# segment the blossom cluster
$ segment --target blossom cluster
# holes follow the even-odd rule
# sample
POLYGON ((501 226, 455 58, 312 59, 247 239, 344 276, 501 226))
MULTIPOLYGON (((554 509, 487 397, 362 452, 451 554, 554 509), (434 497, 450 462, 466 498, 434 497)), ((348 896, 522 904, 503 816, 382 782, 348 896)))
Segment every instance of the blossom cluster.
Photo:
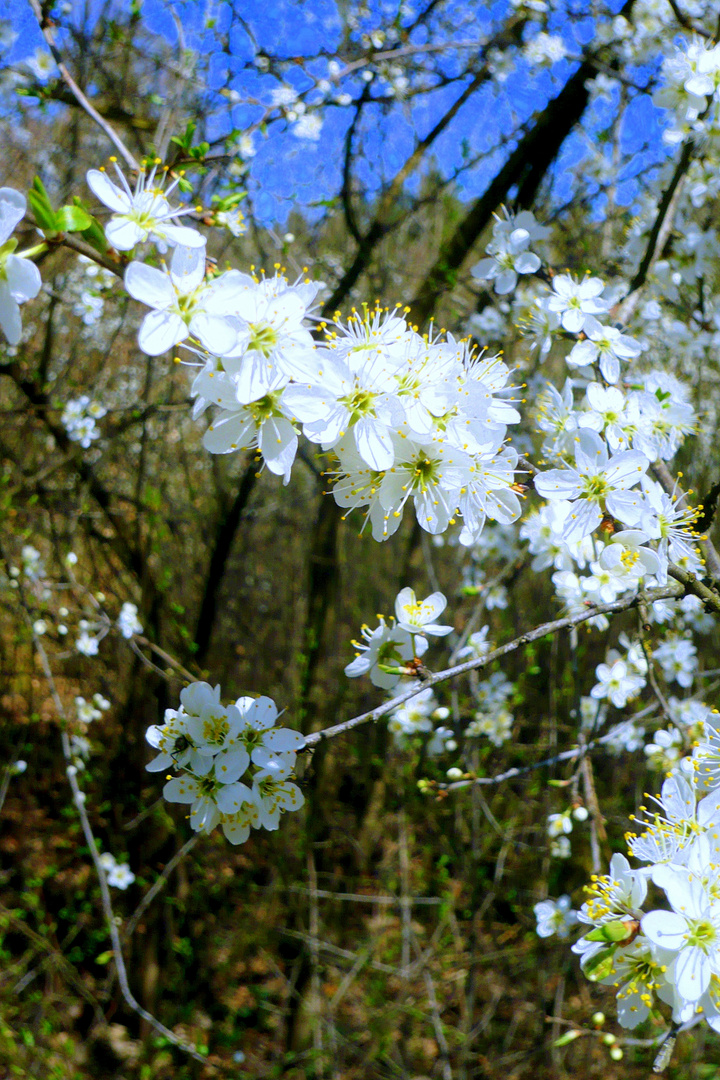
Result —
POLYGON ((662 69, 664 84, 654 95, 653 100, 655 104, 670 111, 673 116, 673 123, 664 133, 665 140, 672 145, 682 141, 691 134, 716 139, 720 134, 720 46, 708 44, 699 38, 681 40, 674 53, 663 60, 662 69))
POLYGON ((169 265, 158 268, 135 258, 124 273, 127 293, 151 309, 140 324, 139 348, 152 357, 183 345, 199 369, 192 384, 196 420, 211 406, 218 409, 202 441, 211 454, 254 449, 270 471, 289 481, 301 434, 333 457, 329 473, 336 502, 346 510, 362 509, 376 539, 386 539, 398 529, 406 503, 412 501, 421 528, 439 534, 460 517, 468 538, 478 537, 487 518, 509 522, 519 517, 520 505, 514 488, 517 454, 505 444, 507 425, 520 421, 519 414, 507 397, 509 369, 498 357, 476 355, 466 341, 418 334, 399 309, 369 308, 326 326, 325 344, 318 345, 311 331, 316 321, 312 310, 321 284, 305 278, 290 284, 281 271, 262 279, 233 269, 206 275, 205 241, 201 234, 176 222, 180 211, 143 172, 134 193, 121 175, 122 188, 96 169, 87 176, 94 193, 114 212, 105 230, 109 241, 127 250, 151 240, 163 251, 172 246, 169 265))
POLYGON ((147 741, 159 752, 146 768, 153 772, 171 770, 178 775, 169 777, 162 791, 166 801, 190 805, 190 825, 194 831, 209 834, 219 825, 229 841, 236 845, 246 842, 251 828, 276 830, 282 813, 300 810, 304 803, 302 792, 292 779, 297 752, 304 746, 304 739, 296 730, 274 727, 279 712, 272 700, 266 697, 242 697, 226 707, 220 703, 220 686, 212 687, 204 682, 195 682, 180 692, 180 708, 166 710, 163 725, 152 725, 146 732, 147 741))
MULTIPOLYGON (((495 746, 500 746, 511 737, 514 718, 508 706, 515 689, 514 685, 500 672, 493 672, 474 689, 474 697, 478 706, 472 719, 466 727, 464 733, 466 737, 485 736, 495 746)), ((472 645, 474 655, 478 655, 478 643, 477 638, 472 645)), ((468 655, 463 649, 457 655, 458 660, 468 655)))
MULTIPOLYGON (((448 707, 439 705, 431 687, 427 687, 410 699, 393 710, 389 717, 388 728, 392 735, 396 746, 403 748, 410 744, 414 736, 428 736, 425 746, 425 752, 430 758, 455 750, 457 746, 453 730, 441 723, 436 726, 435 721, 445 721, 450 715, 448 707)), ((400 693, 414 684, 401 682, 395 689, 395 693, 400 693)))
POLYGON ((103 852, 99 857, 99 861, 105 872, 108 885, 124 890, 135 881, 135 874, 131 871, 128 863, 118 863, 112 853, 108 852, 103 852))
POLYGON ((350 679, 369 673, 372 684, 385 690, 395 688, 403 676, 413 675, 413 663, 423 656, 428 647, 427 634, 444 637, 452 631, 452 626, 439 624, 435 621, 448 604, 445 596, 439 592, 434 593, 422 601, 418 601, 412 588, 403 588, 395 599, 395 615, 387 623, 384 616, 378 616, 379 624, 373 631, 366 624, 360 629, 365 642, 352 641, 357 651, 355 659, 345 667, 345 673, 350 679))
POLYGON ((590 896, 577 915, 580 922, 591 929, 572 947, 581 957, 581 965, 588 978, 618 988, 618 1015, 621 1025, 632 1029, 649 1016, 657 999, 671 1006, 675 1022, 681 1024, 702 1017, 716 1030, 720 1030, 720 898, 714 866, 717 862, 720 818, 720 734, 707 709, 701 737, 690 754, 678 763, 663 784, 661 792, 635 821, 637 831, 627 834, 629 854, 644 865, 634 870, 622 854, 613 855, 609 874, 594 878, 587 890, 590 896), (659 906, 655 897, 663 899, 671 910, 659 906))
POLYGON ((61 421, 70 440, 79 442, 82 447, 87 449, 93 441, 99 438, 101 433, 96 426, 96 420, 101 418, 105 415, 107 410, 98 402, 90 399, 89 395, 83 395, 67 402, 61 416, 61 421))
POLYGON ((541 267, 541 261, 537 254, 529 250, 530 244, 545 238, 549 235, 549 230, 537 223, 532 212, 525 210, 514 216, 506 210, 503 217, 496 216, 492 239, 486 250, 488 256, 473 267, 471 273, 478 280, 492 280, 497 294, 511 293, 516 287, 519 275, 535 273, 541 267))

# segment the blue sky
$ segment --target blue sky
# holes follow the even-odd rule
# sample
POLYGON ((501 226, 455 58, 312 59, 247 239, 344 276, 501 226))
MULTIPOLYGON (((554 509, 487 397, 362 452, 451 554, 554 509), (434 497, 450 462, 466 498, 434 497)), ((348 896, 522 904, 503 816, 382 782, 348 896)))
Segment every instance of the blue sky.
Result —
MULTIPOLYGON (((213 25, 205 25, 208 3, 195 0, 145 0, 141 9, 145 28, 160 41, 177 47, 176 15, 182 24, 187 46, 198 52, 210 110, 206 134, 211 140, 248 127, 260 119, 274 87, 292 86, 312 115, 321 96, 316 80, 328 77, 333 52, 342 46, 341 65, 366 34, 389 23, 405 29, 414 23, 406 3, 372 0, 368 14, 359 18, 349 34, 334 0, 239 0, 232 15, 230 5, 219 0, 212 4, 213 25), (277 58, 276 72, 265 73, 252 62, 257 52, 277 58), (220 91, 232 91, 238 103, 233 105, 220 91)), ((593 24, 580 0, 566 0, 563 10, 552 15, 547 30, 561 38, 570 56, 537 73, 521 58, 501 85, 495 80, 476 92, 433 146, 432 165, 444 178, 455 177, 453 189, 463 201, 480 195, 514 143, 498 146, 559 90, 576 66, 574 58, 593 36, 593 24), (467 161, 486 154, 470 168, 467 161)), ((256 218, 263 224, 282 224, 294 207, 317 216, 341 188, 343 142, 355 109, 333 102, 322 109, 322 126, 318 140, 298 137, 296 124, 277 113, 264 131, 254 133, 255 156, 248 164, 248 184, 256 218)), ((354 178, 358 190, 372 199, 462 91, 468 80, 451 82, 413 99, 384 100, 388 86, 380 63, 350 74, 332 89, 354 100, 368 90, 361 70, 375 74, 369 92, 376 100, 367 104, 356 134, 358 150, 354 178)), ((638 191, 637 180, 667 155, 661 141, 662 116, 645 93, 631 91, 620 129, 620 145, 624 155, 619 172, 618 201, 631 203, 638 191)), ((509 12, 509 2, 473 3, 466 0, 447 0, 438 10, 449 13, 448 26, 437 20, 411 30, 406 43, 419 47, 455 40, 476 40, 495 31, 509 12)), ((609 101, 599 100, 585 119, 586 137, 575 136, 567 142, 554 173, 554 195, 559 204, 573 197, 572 167, 617 113, 619 96, 616 89, 609 101)), ((15 64, 44 45, 26 0, 10 0, 10 13, 18 37, 4 61, 15 64)), ((471 53, 449 49, 432 55, 432 80, 455 79, 471 53)), ((631 73, 641 86, 654 73, 650 69, 631 73)), ((416 192, 423 176, 421 171, 408 179, 408 190, 416 192)), ((74 21, 89 8, 75 2, 69 17, 74 21)), ((532 23, 524 29, 525 41, 538 30, 532 23)), ((99 6, 89 4, 91 23, 99 6)), ((129 5, 123 1, 118 9, 126 14, 129 5)))

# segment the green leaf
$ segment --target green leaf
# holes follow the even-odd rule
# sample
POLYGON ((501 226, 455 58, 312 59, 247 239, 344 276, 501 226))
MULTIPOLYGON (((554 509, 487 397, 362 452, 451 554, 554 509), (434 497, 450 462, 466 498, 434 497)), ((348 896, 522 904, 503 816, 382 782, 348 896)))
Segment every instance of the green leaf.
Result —
POLYGON ((196 124, 192 121, 189 121, 183 135, 179 136, 172 136, 171 141, 185 151, 189 151, 191 145, 194 132, 196 128, 196 124))
POLYGON ((56 215, 46 190, 40 178, 36 176, 28 193, 28 201, 40 229, 57 231, 56 215))
POLYGON ((100 965, 107 965, 113 957, 113 950, 109 950, 102 953, 97 956, 95 962, 100 965))
POLYGON ((82 238, 99 252, 103 254, 107 251, 108 245, 103 228, 99 222, 94 217, 90 217, 90 226, 81 231, 82 238))
POLYGON ((58 210, 55 219, 56 223, 55 228, 61 231, 70 232, 81 232, 90 228, 93 219, 90 214, 81 207, 76 205, 64 205, 58 210))

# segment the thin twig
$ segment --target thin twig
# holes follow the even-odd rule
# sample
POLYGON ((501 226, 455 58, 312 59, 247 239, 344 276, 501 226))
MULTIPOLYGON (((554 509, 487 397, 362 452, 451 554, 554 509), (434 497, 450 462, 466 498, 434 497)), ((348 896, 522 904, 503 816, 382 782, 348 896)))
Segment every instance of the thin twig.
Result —
POLYGON ((319 906, 317 900, 317 875, 314 854, 311 848, 307 858, 309 890, 309 915, 310 935, 309 946, 311 966, 310 993, 310 1008, 312 1016, 313 1046, 315 1053, 315 1070, 318 1077, 322 1077, 323 1069, 322 1055, 323 1051, 323 1039, 321 1009, 322 1005, 320 987, 319 954, 318 944, 319 938, 319 906))
POLYGON ((95 109, 80 88, 71 75, 55 42, 55 36, 52 22, 43 10, 40 0, 27 0, 37 20, 39 27, 66 84, 80 105, 104 132, 122 156, 131 169, 138 170, 138 165, 134 157, 122 140, 112 127, 95 109))
POLYGON ((135 635, 127 641, 131 649, 144 665, 157 674, 166 679, 170 677, 169 673, 161 668, 144 655, 139 646, 141 644, 149 648, 160 656, 167 664, 176 669, 183 679, 191 683, 198 681, 198 676, 192 674, 167 652, 144 637, 139 635, 135 635))
MULTIPOLYGON (((58 971, 76 991, 93 1009, 96 1021, 103 1029, 106 1025, 106 1019, 97 1000, 81 979, 73 966, 60 951, 54 948, 52 944, 26 924, 17 914, 0 903, 0 916, 31 941, 37 950, 42 951, 48 961, 54 964, 58 971)), ((19 992, 16 986, 15 992, 19 992)))
POLYGON ((412 898, 410 890, 410 882, 407 819, 404 809, 399 812, 399 858, 400 880, 400 902, 402 934, 401 939, 401 968, 403 977, 407 979, 410 962, 410 957, 412 941, 412 898))
POLYGON ((173 870, 198 842, 200 834, 194 834, 172 858, 166 865, 162 872, 143 898, 135 911, 125 924, 122 931, 122 939, 127 940, 132 936, 139 921, 155 898, 165 886, 173 870))
MULTIPOLYGON (((441 1058, 441 1065, 443 1080, 452 1080, 453 1076, 449 1058, 450 1054, 449 1048, 443 1027, 433 979, 428 967, 424 965, 422 969, 431 1015, 432 1024, 441 1058)), ((421 955, 417 943, 413 939, 413 944, 419 960, 421 955)))
MULTIPOLYGON (((103 912, 111 941, 118 980, 122 995, 127 1005, 150 1024, 163 1037, 201 1063, 205 1063, 205 1058, 164 1025, 138 1003, 130 988, 122 951, 120 935, 104 870, 101 863, 97 845, 84 803, 85 797, 78 784, 69 737, 66 730, 61 730, 61 740, 64 756, 68 765, 67 774, 84 835, 96 871, 100 889, 103 912)), ((59 695, 46 652, 38 635, 32 630, 33 642, 49 687, 58 715, 67 726, 68 719, 62 700, 59 695)), ((31 627, 30 617, 26 615, 31 627)))
MULTIPOLYGON (((627 610, 637 605, 642 598, 636 594, 607 604, 589 605, 587 609, 577 614, 542 624, 481 657, 430 675, 393 699, 373 709, 341 723, 310 734, 305 738, 305 746, 312 747, 326 739, 338 736, 366 723, 378 720, 409 700, 426 688, 486 666, 531 642, 579 625, 601 614, 613 614, 627 610)), ((681 585, 670 585, 647 592, 643 598, 647 603, 662 599, 675 599, 684 594, 681 585)), ((685 584, 689 591, 695 591, 693 584, 685 584)), ((696 585, 701 585, 692 575, 688 575, 696 585)), ((720 611, 720 598, 716 598, 720 611)))

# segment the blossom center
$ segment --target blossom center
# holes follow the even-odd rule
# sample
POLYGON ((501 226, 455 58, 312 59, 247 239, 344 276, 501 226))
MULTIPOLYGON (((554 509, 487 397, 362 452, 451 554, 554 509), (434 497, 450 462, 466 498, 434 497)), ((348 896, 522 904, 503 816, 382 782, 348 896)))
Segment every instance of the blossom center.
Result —
POLYGON ((583 477, 583 488, 581 497, 594 501, 600 501, 611 489, 606 479, 602 474, 591 476, 587 476, 583 477))
POLYGON ((257 426, 261 426, 264 422, 272 416, 282 415, 281 410, 278 408, 277 403, 283 391, 271 391, 259 399, 247 406, 257 426))
POLYGON ((248 349, 257 351, 268 357, 278 343, 279 337, 277 330, 270 324, 266 322, 250 323, 250 340, 248 345, 248 349))
POLYGON ((688 925, 688 932, 685 936, 688 946, 697 947, 706 952, 709 948, 713 946, 717 938, 717 930, 713 923, 707 920, 698 920, 688 925))
POLYGON ((206 718, 203 722, 203 736, 207 742, 222 743, 229 732, 229 724, 224 716, 206 718))

